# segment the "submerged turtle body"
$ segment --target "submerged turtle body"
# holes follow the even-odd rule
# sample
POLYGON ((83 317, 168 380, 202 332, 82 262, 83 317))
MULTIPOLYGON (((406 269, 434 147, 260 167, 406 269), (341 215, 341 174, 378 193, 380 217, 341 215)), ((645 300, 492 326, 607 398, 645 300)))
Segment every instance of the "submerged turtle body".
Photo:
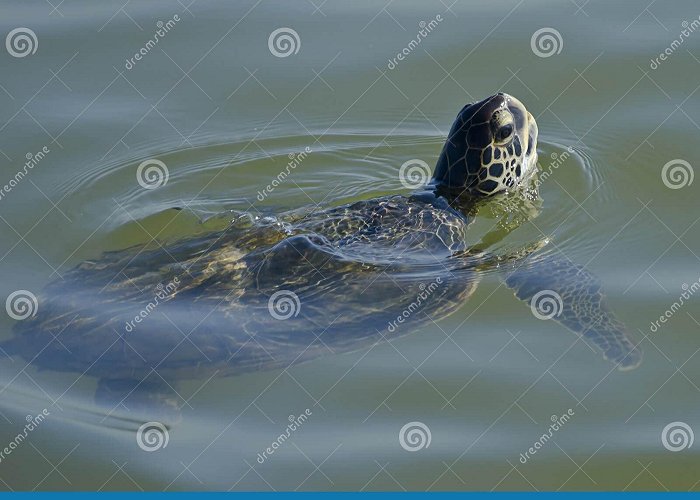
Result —
POLYGON ((18 324, 9 348, 39 366, 53 370, 80 372, 102 378, 144 378, 153 370, 168 380, 228 375, 264 368, 284 367, 325 354, 354 350, 366 343, 392 337, 455 311, 468 297, 476 285, 475 256, 451 257, 455 251, 464 250, 463 238, 469 220, 452 210, 439 210, 429 202, 398 196, 373 201, 371 209, 365 201, 329 210, 291 225, 269 220, 251 227, 233 225, 226 230, 154 250, 131 249, 105 254, 99 261, 86 261, 46 288, 40 297, 41 307, 36 317, 18 324), (422 305, 406 327, 390 325, 407 310, 413 315, 416 301, 422 305), (433 260, 428 272, 416 268, 417 261, 427 266, 428 259, 433 260))
POLYGON ((350 351, 407 333, 456 311, 472 294, 484 269, 499 267, 504 270, 505 283, 525 302, 544 289, 561 297, 561 313, 554 319, 594 343, 622 369, 637 366, 642 356, 626 335, 624 327, 605 306, 600 288, 591 274, 564 259, 541 259, 530 249, 506 258, 491 256, 467 241, 473 207, 493 195, 526 186, 536 171, 537 124, 518 99, 502 93, 462 108, 444 145, 431 184, 409 196, 389 196, 306 213, 296 212, 258 220, 239 213, 226 229, 154 249, 135 248, 104 254, 99 260, 84 262, 42 292, 38 315, 17 324, 14 337, 1 347, 45 369, 84 373, 100 378, 102 391, 135 386, 155 375, 169 384, 178 379, 223 376, 254 370, 284 367, 326 354, 350 351))

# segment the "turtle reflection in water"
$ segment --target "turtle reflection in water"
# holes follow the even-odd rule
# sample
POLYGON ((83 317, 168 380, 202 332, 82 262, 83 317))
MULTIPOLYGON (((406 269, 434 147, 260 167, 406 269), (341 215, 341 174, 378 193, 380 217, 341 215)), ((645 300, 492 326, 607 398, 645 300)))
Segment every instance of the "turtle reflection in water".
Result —
POLYGON ((17 323, 13 337, 0 347, 44 369, 82 373, 99 378, 96 400, 130 409, 173 402, 172 388, 177 380, 232 375, 250 371, 283 367, 325 355, 355 350, 402 335, 451 314, 468 300, 484 270, 498 268, 517 297, 528 303, 547 294, 556 310, 552 318, 601 349, 605 357, 622 369, 637 367, 642 357, 623 327, 606 305, 598 282, 589 272, 565 259, 538 255, 536 247, 498 258, 485 252, 489 242, 469 246, 468 226, 477 205, 504 194, 517 200, 536 200, 537 123, 519 100, 501 93, 463 107, 453 124, 429 184, 409 196, 388 196, 306 213, 296 211, 273 218, 257 218, 241 213, 224 229, 155 249, 135 248, 104 254, 99 260, 82 263, 43 291, 37 316, 17 323))

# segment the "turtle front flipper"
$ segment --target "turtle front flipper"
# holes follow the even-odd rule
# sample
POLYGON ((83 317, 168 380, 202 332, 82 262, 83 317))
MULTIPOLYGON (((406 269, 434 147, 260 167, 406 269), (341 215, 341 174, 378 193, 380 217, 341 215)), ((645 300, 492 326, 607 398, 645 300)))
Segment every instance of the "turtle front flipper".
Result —
POLYGON ((602 350, 605 358, 615 363, 620 370, 627 370, 637 367, 642 359, 642 352, 627 333, 625 325, 617 319, 605 302, 605 297, 599 280, 582 266, 576 265, 564 258, 534 258, 526 260, 506 276, 506 285, 513 290, 518 298, 529 303, 535 316, 542 319, 553 319, 584 338, 602 350))

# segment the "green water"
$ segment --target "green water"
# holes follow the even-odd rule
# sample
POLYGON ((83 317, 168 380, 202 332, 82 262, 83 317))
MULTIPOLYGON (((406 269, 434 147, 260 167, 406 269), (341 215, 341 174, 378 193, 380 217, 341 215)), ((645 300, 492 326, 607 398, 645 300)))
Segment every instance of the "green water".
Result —
MULTIPOLYGON (((698 170, 700 35, 697 2, 585 1, 405 2, 240 2, 227 4, 198 0, 194 2, 52 2, 5 2, 0 22, 2 36, 19 27, 30 28, 37 38, 25 49, 0 50, 0 185, 11 182, 28 158, 44 157, 0 197, 2 298, 20 289, 36 292, 82 261, 133 244, 178 238, 202 230, 197 220, 157 215, 168 207, 185 206, 203 216, 230 209, 264 213, 317 204, 332 204, 405 191, 396 172, 405 161, 418 158, 433 164, 455 114, 464 104, 504 90, 522 100, 540 124, 540 166, 553 172, 542 185, 542 215, 508 237, 511 244, 544 240, 601 277, 612 305, 646 353, 641 367, 623 374, 553 321, 540 321, 493 276, 483 279, 473 297, 455 314, 415 334, 353 354, 327 357, 282 371, 259 372, 232 378, 188 381, 179 390, 188 401, 164 448, 146 453, 135 442, 139 422, 115 418, 93 405, 96 380, 70 373, 42 372, 20 360, 0 356, 0 445, 14 441, 29 415, 50 414, 0 461, 0 489, 406 489, 410 490, 609 489, 697 490, 700 473, 697 444, 675 452, 662 445, 662 430, 675 421, 700 432, 700 296, 690 296, 664 323, 651 327, 700 277, 697 202, 700 182, 682 178, 698 170), (152 157, 167 165, 169 181, 157 189, 143 189, 136 180, 137 166, 152 157), (422 422, 430 431, 430 445, 412 453, 401 448, 398 432, 409 422, 422 422), (298 52, 277 58, 268 47, 269 34, 283 26, 296 31, 298 52), (257 197, 295 154, 308 147, 312 153, 268 196, 257 197), (261 464, 258 456, 307 408, 311 416, 261 464), (521 458, 559 415, 574 414, 525 464, 521 458), (531 46, 533 34, 544 27, 555 31, 554 48, 531 46), (551 162, 570 146, 573 152, 559 166, 551 162), (164 24, 157 44, 150 44, 161 20, 164 24)), ((0 338, 9 337, 14 320, 2 314, 0 338)))

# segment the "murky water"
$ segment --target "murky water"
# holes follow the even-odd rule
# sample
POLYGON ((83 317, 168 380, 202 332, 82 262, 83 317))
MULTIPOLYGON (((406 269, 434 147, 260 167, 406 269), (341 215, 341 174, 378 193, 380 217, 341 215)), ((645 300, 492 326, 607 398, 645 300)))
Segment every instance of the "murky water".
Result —
MULTIPOLYGON (((635 371, 621 372, 556 322, 538 320, 492 272, 484 275, 470 299, 448 318, 425 324, 414 334, 348 354, 325 356, 302 365, 226 378, 197 378, 176 386, 181 417, 163 433, 137 434, 145 419, 122 408, 111 412, 95 404, 96 379, 79 373, 42 371, 20 359, 2 356, 0 414, 0 485, 13 489, 698 489, 700 461, 690 438, 700 427, 700 348, 698 182, 691 182, 700 160, 697 150, 700 74, 700 9, 690 0, 669 3, 609 2, 412 2, 381 4, 245 2, 232 7, 201 0, 191 3, 63 2, 16 2, 3 6, 2 36, 19 27, 0 55, 0 156, 3 190, 0 199, 2 298, 22 289, 37 294, 84 260, 134 245, 163 243, 220 229, 222 211, 235 210, 266 216, 302 207, 329 206, 407 191, 396 174, 403 163, 416 157, 433 166, 454 116, 464 104, 502 90, 519 97, 538 120, 540 166, 548 174, 541 187, 542 213, 493 247, 501 253, 549 238, 545 252, 561 252, 602 278, 612 307, 644 350, 644 362, 635 371), (168 182, 154 190, 137 183, 137 167, 149 158, 167 165, 168 182), (401 447, 400 430, 414 422, 423 440, 412 453, 401 447), (291 48, 267 43, 277 28, 292 28, 291 48), (282 182, 272 184, 292 156, 311 151, 282 182), (10 43, 23 34, 28 45, 10 43), (170 207, 186 208, 174 218, 170 207)), ((485 233, 498 215, 484 208, 470 230, 475 240, 485 233)), ((9 338, 16 320, 3 313, 1 339, 9 338)))

